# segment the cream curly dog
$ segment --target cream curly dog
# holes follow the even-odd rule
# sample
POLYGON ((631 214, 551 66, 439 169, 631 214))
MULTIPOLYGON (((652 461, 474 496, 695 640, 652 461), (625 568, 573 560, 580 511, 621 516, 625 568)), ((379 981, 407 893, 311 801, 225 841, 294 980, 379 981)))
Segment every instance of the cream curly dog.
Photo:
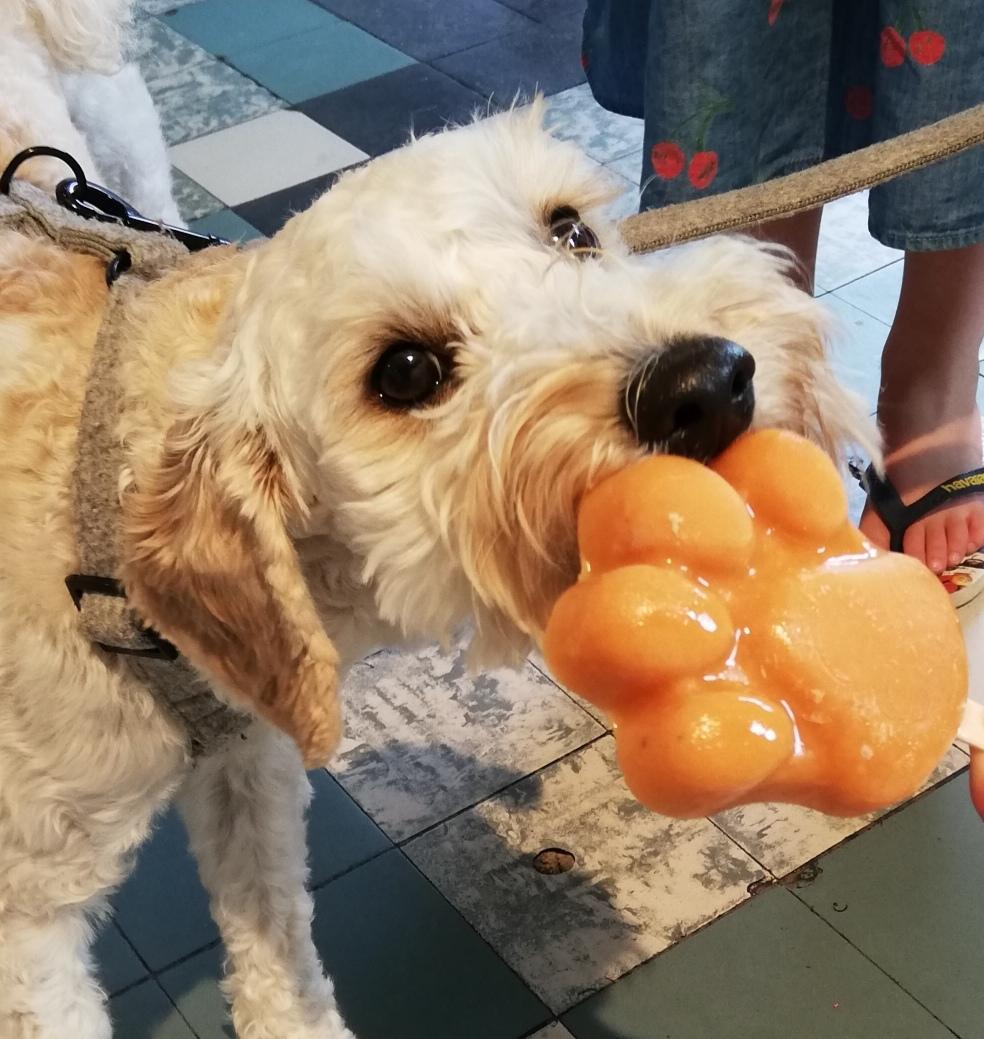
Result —
POLYGON ((826 324, 820 306, 790 284, 784 257, 744 239, 722 238, 647 260, 629 257, 603 213, 609 188, 576 149, 545 134, 538 105, 415 142, 342 177, 334 189, 256 249, 206 249, 140 292, 127 315, 120 493, 125 552, 122 576, 132 603, 228 700, 256 716, 245 737, 192 766, 184 732, 122 658, 92 646, 64 584, 79 565, 70 487, 88 366, 109 293, 101 261, 15 232, 0 233, 0 1038, 7 1039, 106 1039, 111 1027, 87 951, 92 928, 159 812, 177 798, 228 954, 227 994, 238 1035, 252 1039, 342 1039, 348 1037, 310 937, 311 899, 305 890, 304 808, 310 793, 296 741, 325 757, 342 725, 338 691, 346 668, 375 646, 445 638, 467 623, 475 630, 476 661, 520 660, 541 633, 551 602, 576 575, 575 511, 589 483, 650 449, 712 455, 748 426, 780 425, 809 435, 836 455, 850 439, 870 443, 867 423, 834 381, 824 359, 826 324))

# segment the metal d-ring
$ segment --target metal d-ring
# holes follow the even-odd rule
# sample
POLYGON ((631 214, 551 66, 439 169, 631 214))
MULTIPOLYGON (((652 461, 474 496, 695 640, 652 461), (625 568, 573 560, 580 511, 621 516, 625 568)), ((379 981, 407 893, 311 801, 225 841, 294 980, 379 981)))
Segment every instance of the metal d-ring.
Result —
POLYGON ((47 146, 40 145, 27 148, 14 155, 0 176, 0 194, 8 195, 14 174, 18 167, 28 160, 35 157, 44 156, 56 158, 64 162, 72 171, 77 181, 83 185, 87 184, 85 173, 81 165, 72 155, 59 149, 47 146))
POLYGON ((108 263, 105 272, 106 284, 111 287, 119 278, 124 273, 132 267, 132 259, 129 252, 124 248, 115 253, 108 263))

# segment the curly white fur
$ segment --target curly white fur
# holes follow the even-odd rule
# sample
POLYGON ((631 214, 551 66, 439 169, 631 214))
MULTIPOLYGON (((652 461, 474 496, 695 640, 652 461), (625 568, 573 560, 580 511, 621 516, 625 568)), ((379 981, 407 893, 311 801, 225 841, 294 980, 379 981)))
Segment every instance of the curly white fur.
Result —
POLYGON ((249 250, 210 249, 145 291, 130 310, 124 385, 126 583, 133 602, 228 697, 261 717, 244 739, 191 771, 179 733, 125 662, 94 650, 84 639, 62 581, 77 563, 69 489, 85 373, 107 294, 99 262, 10 234, 0 237, 0 779, 0 1034, 6 1039, 104 1039, 110 1028, 87 964, 88 917, 101 912, 156 815, 177 792, 229 956, 227 990, 238 1035, 250 1039, 341 1039, 348 1036, 310 940, 302 821, 308 790, 298 752, 277 727, 305 746, 317 726, 325 750, 338 735, 334 693, 340 673, 373 646, 449 637, 464 624, 475 626, 477 655, 496 663, 521 656, 540 633, 555 595, 576 576, 575 516, 579 498, 591 483, 644 451, 619 416, 619 398, 632 367, 686 332, 723 336, 743 344, 757 359, 755 424, 784 426, 812 436, 836 455, 850 438, 870 443, 868 422, 833 380, 824 360, 827 325, 821 307, 787 281, 784 257, 748 240, 718 239, 649 259, 629 258, 604 213, 607 191, 592 163, 542 131, 538 105, 410 144, 349 175, 269 242, 249 250), (420 408, 389 408, 373 391, 372 373, 385 350, 401 340, 441 350, 452 374, 435 400, 420 408), (557 206, 574 207, 601 237, 602 253, 584 262, 551 246, 547 222, 557 206))
MULTIPOLYGON (((89 178, 117 192, 148 217, 171 223, 181 222, 171 191, 170 168, 158 116, 138 68, 125 60, 130 0, 5 0, 0 31, 0 170, 15 153, 31 145, 49 145, 65 150, 78 159, 89 178)), ((35 158, 23 165, 21 173, 47 189, 71 174, 55 159, 35 158)))

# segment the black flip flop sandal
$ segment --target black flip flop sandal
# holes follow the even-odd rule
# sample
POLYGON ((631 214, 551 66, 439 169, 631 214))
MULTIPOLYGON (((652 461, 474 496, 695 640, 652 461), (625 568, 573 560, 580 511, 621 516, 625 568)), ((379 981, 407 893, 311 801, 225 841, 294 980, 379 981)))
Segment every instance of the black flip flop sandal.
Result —
MULTIPOLYGON (((903 536, 910 526, 933 511, 961 497, 984 493, 984 468, 975 469, 947 479, 908 506, 903 503, 894 485, 885 477, 880 477, 871 464, 862 472, 859 465, 852 462, 850 468, 867 494, 870 503, 888 531, 891 551, 903 552, 903 536)), ((939 575, 955 606, 964 606, 984 590, 984 550, 969 555, 959 564, 939 575)))

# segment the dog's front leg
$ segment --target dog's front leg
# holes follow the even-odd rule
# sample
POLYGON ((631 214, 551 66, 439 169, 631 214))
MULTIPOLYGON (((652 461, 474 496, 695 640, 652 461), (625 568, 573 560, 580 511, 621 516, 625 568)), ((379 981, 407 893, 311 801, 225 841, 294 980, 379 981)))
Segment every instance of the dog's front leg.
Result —
POLYGON ((311 792, 296 749, 287 738, 262 722, 256 722, 244 739, 234 739, 227 748, 196 765, 178 799, 198 863, 228 954, 229 970, 223 987, 230 1000, 237 1034, 252 1039, 354 1039, 339 1017, 330 980, 325 977, 310 934, 313 902, 304 884, 307 876, 304 814, 311 792))

